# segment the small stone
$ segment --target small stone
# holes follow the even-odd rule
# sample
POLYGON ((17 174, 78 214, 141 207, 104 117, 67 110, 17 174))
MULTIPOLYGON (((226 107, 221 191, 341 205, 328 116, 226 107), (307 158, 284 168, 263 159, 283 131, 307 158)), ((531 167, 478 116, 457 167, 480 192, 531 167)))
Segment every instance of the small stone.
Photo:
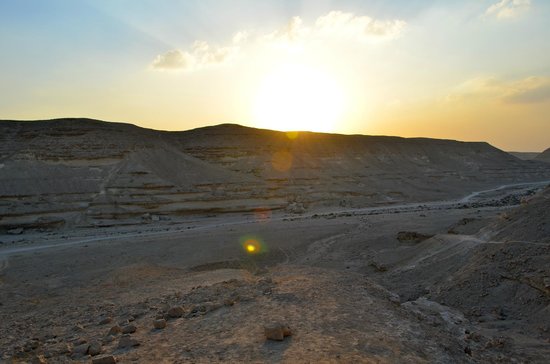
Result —
POLYGON ((124 334, 128 334, 136 332, 137 329, 135 325, 127 325, 122 327, 122 333, 124 334))
POLYGON ((183 307, 179 306, 174 306, 169 309, 168 312, 169 317, 174 318, 179 318, 183 316, 184 312, 184 311, 183 307))
POLYGON ((133 347, 141 345, 140 344, 137 340, 132 338, 130 335, 126 334, 121 337, 118 344, 118 348, 128 348, 133 347))
POLYGON ((79 355, 83 355, 87 354, 90 345, 87 343, 86 343, 74 347, 73 350, 73 354, 79 355))
POLYGON ((101 353, 102 349, 102 345, 98 342, 96 341, 94 341, 90 343, 88 350, 88 354, 92 356, 95 356, 101 353))
POLYGON ((113 321, 112 317, 107 317, 103 318, 103 319, 99 321, 99 325, 105 325, 111 323, 113 321))
POLYGON ((24 347, 24 351, 27 352, 33 351, 33 350, 37 349, 39 345, 39 341, 35 340, 31 340, 26 343, 25 343, 24 347))
POLYGON ((72 344, 75 346, 77 346, 87 343, 87 340, 79 337, 72 341, 72 344))
POLYGON ((390 292, 389 297, 390 302, 391 302, 398 305, 401 303, 400 298, 401 297, 397 294, 392 292, 390 292))
POLYGON ((115 357, 111 355, 109 355, 105 356, 99 357, 92 359, 92 364, 116 364, 116 359, 115 357))
POLYGON ((44 356, 42 355, 38 355, 32 359, 31 363, 34 364, 47 364, 47 362, 44 356))
POLYGON ((162 319, 158 319, 153 322, 154 329, 164 329, 166 326, 166 320, 162 319))
POLYGON ((291 329, 286 325, 278 323, 274 323, 266 326, 264 326, 264 333, 266 337, 266 339, 271 340, 280 341, 284 340, 284 337, 291 336, 292 334, 291 329))
POLYGON ((108 335, 116 335, 122 332, 122 330, 120 326, 116 325, 110 328, 108 335))
POLYGON ((58 344, 53 346, 49 351, 54 355, 61 355, 68 354, 72 352, 71 348, 68 344, 64 343, 60 343, 58 344))
POLYGON ((11 229, 7 231, 8 234, 13 235, 18 235, 22 234, 24 230, 22 229, 24 228, 13 228, 15 229, 11 229))
POLYGON ((110 335, 108 335, 106 336, 101 339, 102 344, 105 345, 106 345, 114 341, 114 337, 110 335))

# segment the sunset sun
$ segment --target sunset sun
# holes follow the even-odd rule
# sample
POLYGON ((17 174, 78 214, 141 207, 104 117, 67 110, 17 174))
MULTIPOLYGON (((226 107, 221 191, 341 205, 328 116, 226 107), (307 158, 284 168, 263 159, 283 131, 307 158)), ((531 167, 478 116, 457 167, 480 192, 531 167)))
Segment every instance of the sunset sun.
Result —
POLYGON ((345 95, 340 85, 330 74, 319 69, 301 64, 285 64, 274 69, 265 76, 260 85, 254 103, 254 116, 258 125, 265 128, 288 131, 293 130, 304 130, 324 132, 334 131, 338 123, 342 120, 345 110, 345 95))

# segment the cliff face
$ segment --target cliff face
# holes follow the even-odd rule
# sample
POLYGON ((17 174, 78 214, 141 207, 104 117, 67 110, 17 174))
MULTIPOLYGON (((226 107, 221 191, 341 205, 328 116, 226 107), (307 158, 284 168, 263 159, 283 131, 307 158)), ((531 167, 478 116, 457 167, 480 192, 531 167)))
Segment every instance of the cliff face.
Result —
POLYGON ((310 209, 328 206, 358 207, 386 203, 434 200, 460 196, 478 188, 522 181, 550 179, 550 169, 545 163, 520 160, 485 143, 466 143, 447 140, 326 134, 304 132, 294 135, 227 124, 181 132, 166 132, 143 129, 132 125, 85 119, 61 119, 48 121, 26 122, 0 121, 0 224, 4 229, 28 225, 36 227, 59 226, 66 224, 91 224, 134 223, 153 216, 253 211, 259 208, 276 210, 291 207, 310 209))

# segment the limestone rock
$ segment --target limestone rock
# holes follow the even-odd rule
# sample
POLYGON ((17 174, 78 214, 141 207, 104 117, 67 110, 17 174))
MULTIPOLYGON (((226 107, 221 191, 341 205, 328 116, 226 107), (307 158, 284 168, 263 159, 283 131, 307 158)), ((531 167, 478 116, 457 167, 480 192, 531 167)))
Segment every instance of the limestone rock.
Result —
POLYGON ((89 346, 88 350, 88 354, 92 356, 95 356, 101 353, 102 349, 102 345, 98 342, 96 341, 92 341, 89 346))
POLYGON ((155 329, 164 329, 166 326, 166 320, 162 319, 156 319, 158 320, 154 320, 153 325, 155 329))
POLYGON ((286 337, 292 335, 292 331, 288 325, 279 323, 273 323, 268 325, 264 326, 264 332, 266 339, 270 340, 281 341, 286 337))
POLYGON ((126 334, 120 338, 118 345, 118 348, 129 348, 137 346, 141 345, 140 344, 137 340, 132 338, 130 335, 126 334))
POLYGON ((184 311, 183 307, 179 306, 174 306, 169 309, 168 312, 169 317, 174 318, 179 318, 183 316, 184 312, 184 311))
POLYGON ((104 318, 99 321, 99 325, 105 325, 111 323, 113 319, 111 318, 113 317, 106 317, 104 318))
POLYGON ((122 327, 122 333, 124 334, 128 334, 136 332, 137 329, 135 325, 127 325, 122 327))
POLYGON ((83 355, 87 354, 88 350, 90 345, 87 343, 85 343, 74 347, 73 350, 73 354, 79 355, 83 355))
POLYGON ((108 335, 116 335, 122 332, 122 330, 120 326, 116 325, 110 328, 108 335))

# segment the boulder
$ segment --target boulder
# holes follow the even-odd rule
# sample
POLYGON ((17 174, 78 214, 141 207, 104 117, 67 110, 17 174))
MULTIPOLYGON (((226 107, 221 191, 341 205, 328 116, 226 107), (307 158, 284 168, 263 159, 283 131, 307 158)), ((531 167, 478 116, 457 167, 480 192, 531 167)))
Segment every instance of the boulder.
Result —
POLYGON ((292 335, 292 331, 288 325, 279 323, 271 323, 271 324, 264 326, 264 332, 266 339, 270 340, 279 341, 283 341, 285 337, 292 335))
POLYGON ((122 327, 122 333, 124 334, 128 334, 136 332, 137 329, 135 325, 127 325, 122 327))
POLYGON ((166 320, 162 319, 156 319, 158 320, 154 320, 153 325, 155 329, 164 329, 166 326, 166 320))
POLYGON ((120 339, 118 344, 118 348, 121 349, 134 347, 140 345, 139 341, 138 341, 127 334, 124 334, 120 339))
POLYGON ((95 341, 92 341, 89 346, 88 350, 88 354, 92 356, 95 356, 100 354, 102 350, 102 346, 99 342, 95 341))
POLYGON ((184 311, 183 307, 179 306, 173 306, 175 307, 171 307, 168 311, 168 314, 170 318, 179 318, 183 316, 184 315, 184 311))

